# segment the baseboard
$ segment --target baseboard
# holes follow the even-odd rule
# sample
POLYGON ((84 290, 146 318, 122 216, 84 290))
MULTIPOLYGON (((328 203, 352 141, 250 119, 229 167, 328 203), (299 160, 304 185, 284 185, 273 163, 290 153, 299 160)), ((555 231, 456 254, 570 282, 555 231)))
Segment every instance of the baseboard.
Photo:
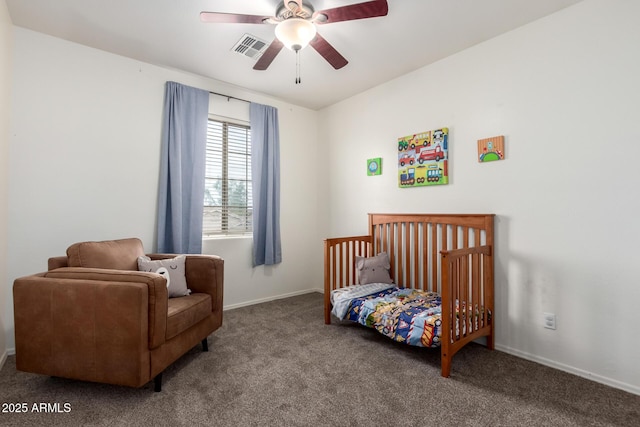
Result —
POLYGON ((567 365, 542 357, 508 347, 496 344, 495 348, 500 351, 556 369, 572 374, 615 388, 637 395, 640 395, 640 387, 619 381, 567 365))
POLYGON ((306 290, 293 292, 276 296, 268 297, 260 299, 253 300, 240 303, 228 305, 223 306, 223 311, 231 310, 242 307, 253 305, 276 300, 317 292, 318 293, 323 293, 323 291, 319 289, 308 289, 306 290))

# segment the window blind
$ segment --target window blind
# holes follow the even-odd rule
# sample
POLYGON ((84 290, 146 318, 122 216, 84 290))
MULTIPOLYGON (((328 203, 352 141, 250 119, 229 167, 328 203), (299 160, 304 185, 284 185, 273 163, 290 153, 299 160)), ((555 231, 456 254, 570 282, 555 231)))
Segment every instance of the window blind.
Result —
POLYGON ((252 229, 251 147, 251 136, 250 127, 233 123, 209 119, 207 133, 205 185, 203 226, 203 236, 234 235, 250 233, 252 229))

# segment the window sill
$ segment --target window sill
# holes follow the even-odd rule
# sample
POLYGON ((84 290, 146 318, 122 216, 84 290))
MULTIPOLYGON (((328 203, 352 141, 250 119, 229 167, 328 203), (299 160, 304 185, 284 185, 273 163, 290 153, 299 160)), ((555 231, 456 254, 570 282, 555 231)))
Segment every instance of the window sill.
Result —
POLYGON ((225 235, 207 236, 203 236, 202 240, 205 241, 225 240, 242 239, 252 239, 254 235, 250 234, 238 234, 236 235, 225 235))

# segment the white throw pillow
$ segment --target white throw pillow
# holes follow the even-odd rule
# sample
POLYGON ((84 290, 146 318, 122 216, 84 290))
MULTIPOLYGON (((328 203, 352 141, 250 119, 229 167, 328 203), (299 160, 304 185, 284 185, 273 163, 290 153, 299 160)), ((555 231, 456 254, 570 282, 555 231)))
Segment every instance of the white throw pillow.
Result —
POLYGON ((186 255, 181 255, 174 258, 158 260, 152 260, 147 256, 142 256, 138 257, 138 271, 152 272, 160 274, 166 277, 169 298, 185 296, 191 293, 187 286, 186 280, 185 267, 186 255))

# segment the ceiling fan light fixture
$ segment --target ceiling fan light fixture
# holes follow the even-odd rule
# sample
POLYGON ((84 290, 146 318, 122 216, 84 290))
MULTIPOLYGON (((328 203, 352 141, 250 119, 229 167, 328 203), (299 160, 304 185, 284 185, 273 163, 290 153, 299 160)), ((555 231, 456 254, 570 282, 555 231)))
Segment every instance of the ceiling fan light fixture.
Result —
POLYGON ((299 18, 291 18, 283 21, 278 24, 275 29, 275 36, 289 49, 295 51, 301 50, 309 44, 313 40, 316 35, 316 28, 314 24, 307 20, 299 18))

